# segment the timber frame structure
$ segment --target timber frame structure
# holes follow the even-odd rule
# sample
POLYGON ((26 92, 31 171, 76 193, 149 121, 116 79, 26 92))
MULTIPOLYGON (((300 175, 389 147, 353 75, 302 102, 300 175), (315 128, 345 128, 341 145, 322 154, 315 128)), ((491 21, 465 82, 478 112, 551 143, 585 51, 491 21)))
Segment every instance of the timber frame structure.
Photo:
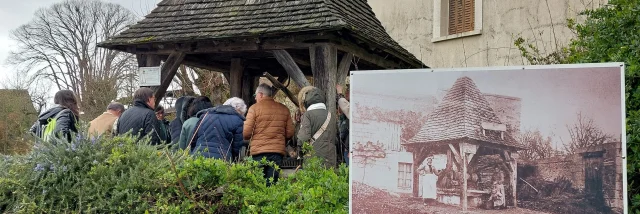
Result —
POLYGON ((100 47, 136 54, 139 67, 160 66, 163 60, 161 71, 162 86, 154 87, 157 103, 161 100, 181 64, 223 73, 230 84, 231 96, 240 97, 250 106, 254 101, 252 96, 259 78, 267 72, 272 75, 270 80, 276 79, 279 84, 291 78, 299 87, 310 86, 305 76, 313 76, 313 85, 327 92, 327 108, 335 111, 335 84, 343 84, 350 70, 365 70, 429 68, 389 36, 365 0, 177 0, 162 0, 154 10, 143 19, 118 35, 100 43, 100 47))
POLYGON ((447 92, 442 101, 434 111, 430 113, 420 131, 410 140, 402 142, 407 151, 413 154, 413 194, 415 198, 419 196, 420 181, 418 168, 425 159, 433 155, 447 154, 446 168, 438 175, 437 194, 439 198, 443 195, 458 197, 463 211, 467 211, 469 201, 479 201, 491 192, 481 188, 469 189, 468 180, 477 181, 482 167, 478 167, 483 163, 480 159, 487 157, 496 157, 494 162, 489 164, 508 176, 495 176, 506 182, 501 185, 509 187, 505 189, 505 203, 517 208, 516 188, 517 184, 517 168, 518 150, 527 149, 517 143, 513 135, 513 128, 501 122, 471 78, 464 76, 459 78, 447 92), (471 194, 477 195, 477 200, 469 200, 471 194), (447 180, 456 180, 451 183, 447 180))

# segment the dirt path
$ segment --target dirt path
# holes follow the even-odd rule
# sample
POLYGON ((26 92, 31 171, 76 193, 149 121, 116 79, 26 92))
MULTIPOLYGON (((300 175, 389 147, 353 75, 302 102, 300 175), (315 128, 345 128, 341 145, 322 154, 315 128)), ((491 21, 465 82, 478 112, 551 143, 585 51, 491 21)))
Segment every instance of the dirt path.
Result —
MULTIPOLYGON (((354 194, 352 200, 353 213, 364 214, 393 214, 398 213, 433 214, 455 214, 462 213, 460 206, 453 206, 437 203, 433 205, 425 205, 422 201, 408 198, 402 198, 377 189, 362 185, 356 185, 354 182, 353 189, 354 194)), ((511 214, 515 213, 522 214, 547 214, 542 212, 519 208, 508 208, 510 209, 498 210, 469 209, 467 213, 474 214, 511 214)))

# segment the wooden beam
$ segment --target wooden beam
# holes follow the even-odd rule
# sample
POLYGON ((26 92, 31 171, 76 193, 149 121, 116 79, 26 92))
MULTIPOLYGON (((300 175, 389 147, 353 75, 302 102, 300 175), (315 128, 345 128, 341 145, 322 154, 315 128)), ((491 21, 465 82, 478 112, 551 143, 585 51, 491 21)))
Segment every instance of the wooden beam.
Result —
POLYGON ((355 56, 375 65, 379 66, 379 67, 388 69, 403 68, 409 68, 406 66, 404 66, 378 55, 370 52, 343 39, 341 40, 339 45, 336 46, 337 49, 344 52, 351 53, 355 56))
POLYGON ((217 72, 228 73, 230 69, 230 66, 217 63, 209 62, 203 62, 203 61, 191 58, 185 58, 183 62, 184 65, 195 67, 217 72))
POLYGON ((511 154, 511 160, 510 165, 511 169, 510 176, 510 182, 511 188, 512 202, 514 207, 517 207, 517 172, 517 157, 519 156, 511 154))
POLYGON ((449 147, 453 154, 453 156, 458 165, 460 166, 460 163, 462 163, 461 156, 456 149, 452 144, 448 144, 449 147))
MULTIPOLYGON (((270 74, 268 72, 264 72, 264 74, 263 75, 273 83, 273 85, 276 89, 277 90, 282 90, 291 101, 297 106, 299 106, 299 101, 298 101, 296 96, 290 91, 289 91, 287 87, 283 85, 283 84, 270 74)), ((278 91, 274 92, 277 93, 277 92, 278 91)))
POLYGON ((345 87, 346 77, 350 75, 349 74, 351 63, 353 58, 353 54, 351 53, 345 53, 342 58, 338 67, 337 84, 345 87))
POLYGON ((242 79, 242 94, 240 98, 242 98, 245 102, 248 108, 255 103, 255 99, 253 95, 257 86, 257 77, 249 74, 246 73, 248 72, 243 72, 245 73, 242 79))
POLYGON ((277 60, 285 69, 287 73, 298 86, 300 88, 306 87, 311 85, 307 80, 304 74, 300 69, 291 56, 287 51, 283 50, 274 50, 273 52, 274 56, 277 60))
POLYGON ((229 82, 230 86, 230 93, 231 97, 242 97, 242 82, 244 71, 244 64, 243 60, 238 58, 235 58, 231 60, 231 65, 229 82))
POLYGON ((310 54, 312 69, 314 80, 314 86, 322 90, 326 93, 326 106, 328 111, 334 113, 336 112, 336 89, 335 89, 337 82, 337 50, 333 44, 325 43, 310 48, 310 54))
POLYGON ((170 54, 161 69, 162 79, 161 85, 155 90, 155 95, 154 95, 156 99, 155 103, 156 107, 160 104, 160 102, 164 96, 168 87, 172 82, 174 77, 186 54, 181 52, 175 52, 170 54))
POLYGON ((146 61, 147 55, 141 54, 136 54, 137 64, 138 62, 138 67, 147 67, 146 65, 147 59, 146 61))
POLYGON ((462 164, 462 176, 463 184, 461 201, 462 207, 463 212, 467 212, 468 206, 468 200, 467 202, 468 197, 467 190, 468 186, 467 179, 467 167, 466 154, 462 147, 464 146, 460 145, 460 151, 462 159, 461 166, 462 164))

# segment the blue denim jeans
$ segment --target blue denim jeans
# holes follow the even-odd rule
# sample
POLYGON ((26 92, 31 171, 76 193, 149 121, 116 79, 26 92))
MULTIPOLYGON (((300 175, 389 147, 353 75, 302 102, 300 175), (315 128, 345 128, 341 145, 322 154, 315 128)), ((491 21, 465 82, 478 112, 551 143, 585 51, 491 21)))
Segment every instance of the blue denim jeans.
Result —
POLYGON ((349 151, 344 151, 344 157, 345 163, 348 167, 349 165, 349 159, 348 154, 349 156, 349 151))

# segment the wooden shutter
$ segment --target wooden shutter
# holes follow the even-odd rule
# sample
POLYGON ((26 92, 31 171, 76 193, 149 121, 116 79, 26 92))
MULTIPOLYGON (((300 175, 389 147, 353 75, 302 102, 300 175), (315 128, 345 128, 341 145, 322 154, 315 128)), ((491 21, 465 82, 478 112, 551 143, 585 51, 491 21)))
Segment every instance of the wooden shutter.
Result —
POLYGON ((474 30, 475 6, 475 0, 449 0, 449 18, 448 22, 449 26, 449 35, 454 34, 466 32, 474 30))

